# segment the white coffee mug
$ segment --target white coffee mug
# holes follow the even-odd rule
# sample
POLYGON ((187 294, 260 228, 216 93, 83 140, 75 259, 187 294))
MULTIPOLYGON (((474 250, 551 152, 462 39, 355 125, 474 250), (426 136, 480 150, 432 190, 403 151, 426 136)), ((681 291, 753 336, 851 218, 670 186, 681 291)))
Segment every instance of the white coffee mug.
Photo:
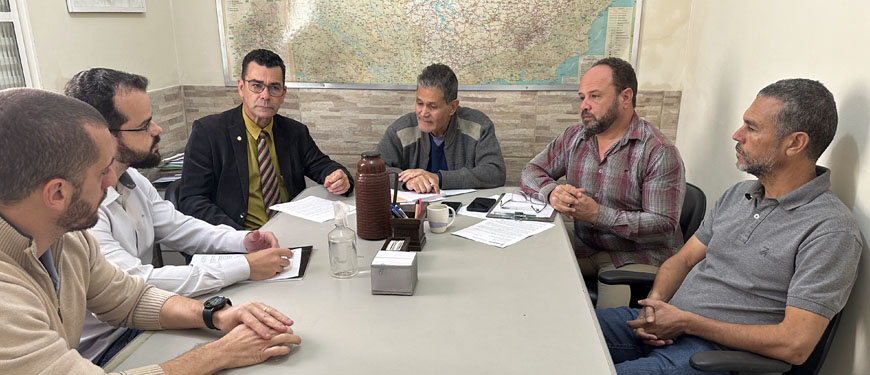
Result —
POLYGON ((427 219, 429 223, 430 231, 434 233, 444 233, 454 221, 456 216, 455 210, 451 207, 444 204, 429 204, 427 208, 427 219))

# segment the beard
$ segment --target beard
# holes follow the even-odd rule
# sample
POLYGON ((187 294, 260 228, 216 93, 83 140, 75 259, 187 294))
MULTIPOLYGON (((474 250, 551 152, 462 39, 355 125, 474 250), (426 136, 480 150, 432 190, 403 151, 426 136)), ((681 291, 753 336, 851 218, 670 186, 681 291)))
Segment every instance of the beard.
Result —
POLYGON ((749 157, 743 150, 741 146, 738 143, 735 148, 738 153, 743 156, 743 161, 737 160, 737 168, 742 171, 760 178, 769 174, 775 168, 775 156, 774 151, 768 154, 760 157, 749 157))
POLYGON ((125 163, 134 168, 153 168, 158 166, 162 159, 159 149, 151 152, 152 147, 158 143, 160 139, 159 135, 154 137, 154 141, 148 151, 144 152, 138 152, 128 147, 122 142, 118 142, 117 150, 118 160, 123 163, 125 163))
POLYGON ((599 118, 595 117, 595 115, 585 110, 581 113, 581 120, 585 126, 584 130, 587 137, 590 136, 602 133, 609 129, 615 121, 618 115, 618 104, 615 98, 612 104, 604 115, 599 118), (582 119, 583 114, 593 117, 591 120, 582 119))
POLYGON ((89 229, 96 225, 98 218, 97 208, 106 196, 106 191, 104 190, 103 194, 96 207, 91 207, 89 203, 81 199, 81 188, 77 185, 73 194, 71 206, 57 219, 56 224, 58 227, 62 228, 68 232, 89 229))

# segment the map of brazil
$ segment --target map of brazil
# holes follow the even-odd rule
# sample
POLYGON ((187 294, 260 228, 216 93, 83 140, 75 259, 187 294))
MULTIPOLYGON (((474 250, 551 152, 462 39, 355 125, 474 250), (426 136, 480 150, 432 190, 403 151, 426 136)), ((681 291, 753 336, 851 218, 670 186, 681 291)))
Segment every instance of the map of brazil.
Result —
POLYGON ((251 49, 266 48, 279 54, 287 66, 287 82, 307 84, 390 85, 414 85, 416 76, 425 66, 437 62, 447 64, 455 71, 463 85, 498 86, 535 85, 576 85, 582 72, 596 60, 609 55, 630 60, 635 26, 635 0, 378 0, 356 1, 307 0, 223 0, 219 2, 225 64, 229 81, 235 81, 241 73, 241 60, 251 49))

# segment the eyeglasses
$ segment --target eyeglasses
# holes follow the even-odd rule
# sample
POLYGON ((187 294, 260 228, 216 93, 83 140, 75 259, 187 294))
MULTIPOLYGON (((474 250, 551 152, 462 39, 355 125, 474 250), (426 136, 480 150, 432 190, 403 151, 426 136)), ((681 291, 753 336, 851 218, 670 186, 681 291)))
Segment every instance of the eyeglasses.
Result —
POLYGON ((153 122, 152 120, 149 120, 145 125, 139 128, 131 129, 116 129, 110 131, 112 132, 145 132, 147 133, 150 129, 150 127, 153 122))
POLYGON ((528 204, 535 213, 539 213, 543 211, 546 207, 546 203, 536 199, 530 197, 520 190, 516 190, 518 191, 514 191, 508 199, 502 199, 499 204, 502 209, 509 209, 512 207, 505 207, 511 204, 524 206, 528 204))
POLYGON ((248 83, 248 87, 250 91, 257 94, 262 93, 268 86, 268 92, 270 96, 277 97, 284 95, 286 91, 285 85, 276 83, 265 85, 264 82, 256 80, 246 80, 242 79, 242 81, 248 83))

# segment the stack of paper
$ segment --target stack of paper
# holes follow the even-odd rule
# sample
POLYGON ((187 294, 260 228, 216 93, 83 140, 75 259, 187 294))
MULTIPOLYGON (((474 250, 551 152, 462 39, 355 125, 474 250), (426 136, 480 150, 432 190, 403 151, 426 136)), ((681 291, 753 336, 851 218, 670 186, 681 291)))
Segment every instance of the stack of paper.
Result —
MULTIPOLYGON (((424 193, 422 194, 411 191, 399 191, 397 195, 397 202, 410 201, 415 201, 419 199, 425 202, 429 202, 442 200, 446 197, 469 193, 477 190, 473 189, 450 189, 448 190, 441 190, 441 194, 431 193, 424 193)), ((390 192, 390 197, 393 197, 394 191, 392 188, 390 192)))

